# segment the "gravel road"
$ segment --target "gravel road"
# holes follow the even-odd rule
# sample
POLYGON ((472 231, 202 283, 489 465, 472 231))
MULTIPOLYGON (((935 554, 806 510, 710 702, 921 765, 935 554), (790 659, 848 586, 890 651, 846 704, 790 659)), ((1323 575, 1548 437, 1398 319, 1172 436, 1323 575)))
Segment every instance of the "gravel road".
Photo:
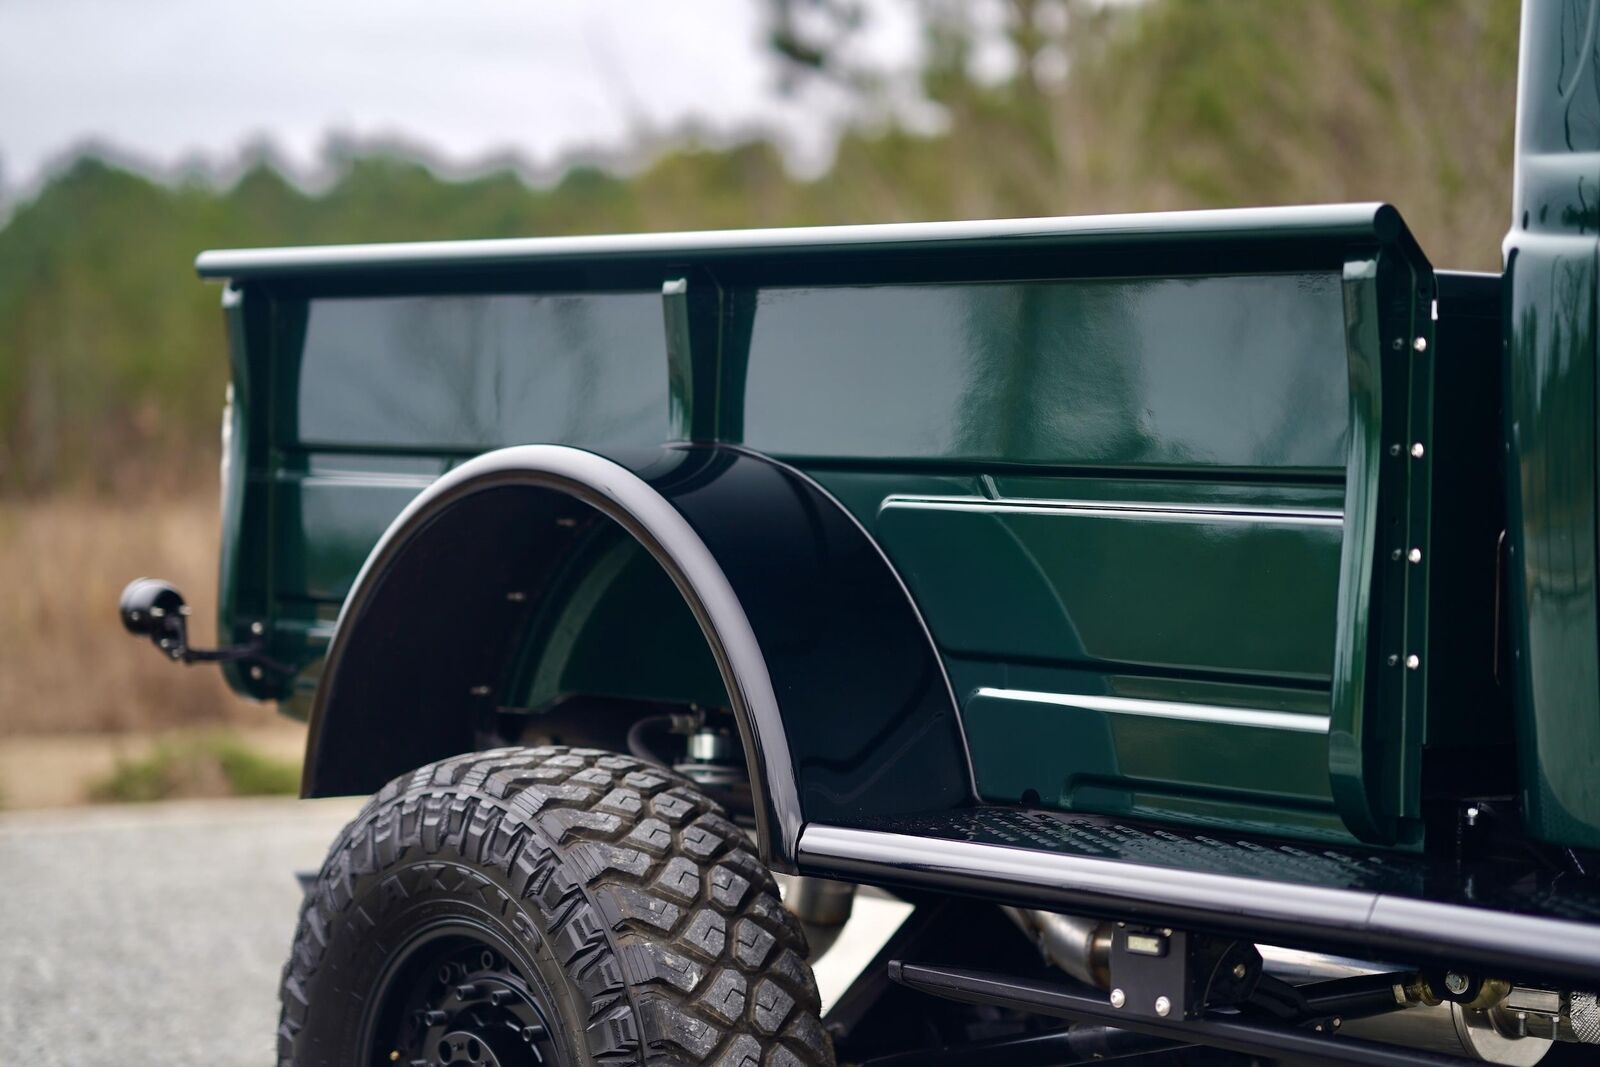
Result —
MULTIPOLYGON (((328 843, 360 807, 360 800, 270 800, 189 802, 0 813, 0 1063, 44 1067, 267 1067, 274 1063, 279 972, 293 933, 301 893, 293 872, 319 867, 328 843)), ((862 895, 844 935, 816 967, 825 1009, 888 938, 910 907, 878 895, 862 895)))
POLYGON ((0 816, 0 1062, 37 1067, 168 1067, 264 1067, 273 1063, 279 971, 292 936, 300 895, 294 871, 317 867, 334 834, 359 809, 359 801, 223 800, 11 813, 0 816))

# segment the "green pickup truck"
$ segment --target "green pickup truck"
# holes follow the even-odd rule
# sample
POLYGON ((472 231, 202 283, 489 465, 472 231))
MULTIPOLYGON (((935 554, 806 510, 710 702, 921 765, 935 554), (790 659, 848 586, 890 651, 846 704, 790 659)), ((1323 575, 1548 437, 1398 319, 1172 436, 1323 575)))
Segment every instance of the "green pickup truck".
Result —
POLYGON ((220 660, 232 687, 310 722, 305 795, 374 794, 310 885, 282 988, 282 1065, 702 1065, 1186 1063, 1547 1064, 1600 1062, 1600 609, 1597 562, 1600 240, 1600 0, 1530 0, 1524 11, 1515 194, 1501 275, 1438 271, 1392 207, 1380 204, 865 227, 204 252, 198 273, 221 282, 234 377, 226 422, 219 650, 188 645, 182 596, 156 579, 129 586, 123 620, 177 661, 220 660), (809 964, 836 936, 861 885, 915 907, 825 1015, 809 964))

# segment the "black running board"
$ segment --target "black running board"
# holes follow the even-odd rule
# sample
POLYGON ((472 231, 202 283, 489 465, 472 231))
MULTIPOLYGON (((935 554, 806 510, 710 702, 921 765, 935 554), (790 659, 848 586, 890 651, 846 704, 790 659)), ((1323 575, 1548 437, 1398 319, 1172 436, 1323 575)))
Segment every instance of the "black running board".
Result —
POLYGON ((1248 1055, 1313 1058, 1322 1062, 1352 1064, 1364 1067, 1477 1067, 1473 1060, 1309 1031, 1210 1016, 1192 1019, 1162 1020, 1132 1016, 1113 1007, 1103 994, 1086 986, 1024 979, 974 970, 892 961, 889 965, 890 979, 907 987, 944 999, 979 1005, 995 1005, 1056 1017, 1100 1023, 1185 1043, 1225 1049, 1248 1055))
POLYGON ((881 830, 808 824, 797 849, 801 873, 914 890, 953 893, 1021 906, 1158 924, 1361 957, 1464 967, 1522 980, 1559 980, 1587 990, 1596 984, 1596 961, 1600 959, 1600 892, 1593 881, 1523 877, 1520 871, 1462 872, 1428 866, 1422 857, 1151 828, 1091 816, 983 808, 885 822, 881 830))

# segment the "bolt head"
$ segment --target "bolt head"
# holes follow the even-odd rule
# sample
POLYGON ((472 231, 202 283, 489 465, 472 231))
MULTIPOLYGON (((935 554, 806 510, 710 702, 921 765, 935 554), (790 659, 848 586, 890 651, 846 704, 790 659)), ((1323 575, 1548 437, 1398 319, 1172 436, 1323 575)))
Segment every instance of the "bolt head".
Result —
POLYGON ((1416 459, 1421 459, 1425 454, 1425 449, 1423 444, 1419 442, 1412 445, 1410 451, 1411 456, 1416 459))
POLYGON ((1168 997, 1162 996, 1157 998, 1154 1005, 1155 1010, 1158 1016, 1165 1017, 1170 1014, 1172 1005, 1168 997))
POLYGON ((249 677, 253 680, 258 681, 262 680, 264 673, 262 668, 258 665, 254 665, 249 668, 249 677))
POLYGON ((1466 823, 1469 827, 1476 825, 1481 815, 1481 811, 1479 807, 1475 805, 1471 805, 1466 808, 1464 815, 1466 823))
POLYGON ((1417 670, 1420 666, 1420 657, 1414 653, 1407 656, 1405 662, 1406 667, 1411 670, 1417 670))
POLYGON ((1232 971, 1234 978, 1242 980, 1247 976, 1248 970, 1247 965, 1241 962, 1235 965, 1232 971))
POLYGON ((1125 1005, 1126 1001, 1126 994, 1121 988, 1115 988, 1110 993, 1109 1000, 1112 1006, 1119 1009, 1125 1005))
POLYGON ((1445 985, 1448 991, 1453 994, 1460 995, 1465 993, 1469 986, 1468 976, 1455 972, 1448 972, 1445 978, 1445 985))
POLYGON ((258 636, 262 635, 264 632, 264 626, 262 622, 258 621, 252 621, 249 627, 249 630, 251 634, 258 636))
POLYGON ((1427 351, 1428 343, 1425 337, 1420 336, 1414 339, 1413 346, 1414 350, 1419 353, 1427 351))
POLYGON ((1420 563, 1423 557, 1422 549, 1414 547, 1408 551, 1407 557, 1410 563, 1415 564, 1420 563))

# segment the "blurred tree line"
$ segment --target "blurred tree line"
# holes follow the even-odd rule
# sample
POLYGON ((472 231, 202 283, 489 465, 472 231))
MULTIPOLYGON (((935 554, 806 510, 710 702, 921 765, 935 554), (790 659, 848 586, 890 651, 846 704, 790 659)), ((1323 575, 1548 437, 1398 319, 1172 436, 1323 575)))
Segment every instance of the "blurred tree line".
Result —
POLYGON ((1505 0, 1167 0, 1110 4, 1088 0, 915 0, 926 44, 918 88, 934 124, 892 118, 881 72, 850 67, 844 46, 862 17, 852 0, 768 0, 774 61, 787 85, 822 77, 844 85, 871 118, 842 131, 834 160, 820 177, 793 177, 775 143, 758 138, 718 147, 683 143, 622 174, 584 165, 537 189, 509 169, 458 182, 396 152, 333 149, 336 181, 316 195, 302 191, 264 158, 226 188, 201 178, 162 183, 86 153, 15 210, 0 233, 0 493, 35 493, 66 485, 105 489, 203 469, 213 450, 226 369, 217 289, 196 282, 188 265, 201 248, 1017 216, 1384 199, 1398 204, 1437 265, 1496 270, 1510 199, 1518 5, 1505 0), (980 52, 1003 57, 1001 72, 976 70, 980 52))

